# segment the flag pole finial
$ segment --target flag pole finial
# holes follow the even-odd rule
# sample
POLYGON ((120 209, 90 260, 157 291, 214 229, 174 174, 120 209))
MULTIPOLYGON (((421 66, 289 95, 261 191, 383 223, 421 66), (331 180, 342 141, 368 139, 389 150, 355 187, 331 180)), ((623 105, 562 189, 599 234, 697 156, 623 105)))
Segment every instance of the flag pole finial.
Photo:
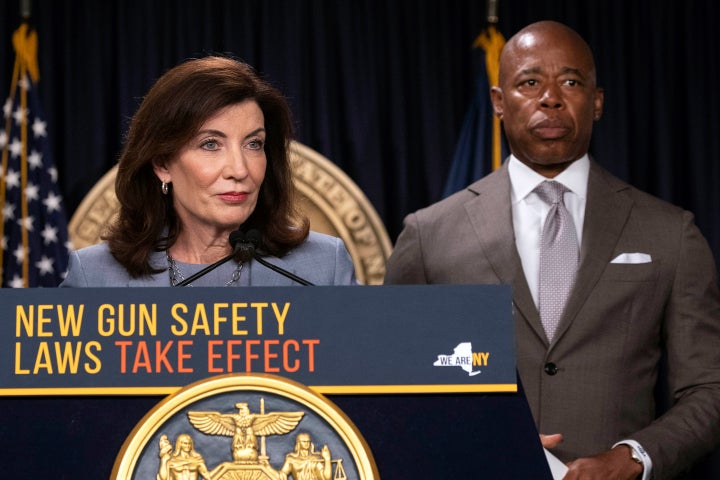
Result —
POLYGON ((487 19, 488 23, 492 24, 496 24, 499 22, 498 11, 498 0, 487 0, 487 19))
POLYGON ((31 15, 31 0, 20 0, 20 11, 22 20, 26 21, 30 19, 31 15))

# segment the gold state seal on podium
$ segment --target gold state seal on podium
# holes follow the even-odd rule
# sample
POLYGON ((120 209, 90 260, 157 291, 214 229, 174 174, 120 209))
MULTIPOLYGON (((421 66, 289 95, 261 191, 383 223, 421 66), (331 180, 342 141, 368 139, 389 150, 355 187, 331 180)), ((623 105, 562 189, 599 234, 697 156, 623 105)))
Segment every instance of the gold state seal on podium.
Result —
POLYGON ((191 384, 163 400, 138 423, 126 440, 115 462, 112 479, 194 480, 203 478, 213 480, 338 480, 352 478, 371 480, 379 478, 371 451, 360 433, 348 417, 329 400, 299 383, 278 376, 240 374, 213 377, 191 384))

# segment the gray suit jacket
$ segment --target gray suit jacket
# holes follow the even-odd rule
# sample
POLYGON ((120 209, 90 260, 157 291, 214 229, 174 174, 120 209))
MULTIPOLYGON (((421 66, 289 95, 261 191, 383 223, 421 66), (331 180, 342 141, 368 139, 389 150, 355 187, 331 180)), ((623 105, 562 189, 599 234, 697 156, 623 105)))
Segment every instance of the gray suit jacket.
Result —
POLYGON ((720 442, 720 304, 714 259, 691 214, 644 193, 619 180, 591 162, 580 264, 576 283, 552 344, 548 343, 524 275, 514 240, 507 165, 445 200, 408 216, 387 267, 386 283, 448 283, 512 284, 518 369, 539 433, 562 433, 565 441, 553 451, 565 461, 606 451, 617 441, 631 438, 641 443, 650 454, 656 479, 672 478, 720 442), (657 420, 653 391, 656 385, 663 348, 667 350, 669 387, 675 403, 668 413, 657 420), (610 262, 622 253, 644 253, 651 256, 652 262, 636 264, 610 262))
MULTIPOLYGON (((353 263, 342 241, 338 238, 310 231, 308 239, 302 244, 281 258, 267 257, 268 261, 316 285, 347 285, 356 284, 353 263)), ((124 267, 113 258, 106 244, 102 243, 72 252, 69 259, 68 275, 60 287, 170 287, 170 281, 167 269, 167 260, 164 252, 154 253, 151 258, 151 265, 165 270, 152 276, 136 278, 130 277, 124 267)), ((250 286, 290 286, 299 284, 266 267, 255 261, 251 261, 243 268, 242 276, 247 276, 250 286)))

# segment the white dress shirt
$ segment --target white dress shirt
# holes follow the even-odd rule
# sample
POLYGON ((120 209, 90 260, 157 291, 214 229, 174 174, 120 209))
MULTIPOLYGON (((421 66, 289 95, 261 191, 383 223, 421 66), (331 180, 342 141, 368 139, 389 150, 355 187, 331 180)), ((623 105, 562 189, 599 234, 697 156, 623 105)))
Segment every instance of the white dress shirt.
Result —
POLYGON ((510 157, 508 168, 511 184, 511 192, 512 212, 516 246, 521 259, 523 270, 535 304, 538 305, 539 278, 539 263, 540 241, 544 223, 550 207, 532 191, 542 182, 548 180, 558 181, 570 190, 564 194, 564 203, 574 222, 579 246, 582 244, 582 234, 587 196, 587 187, 590 164, 588 154, 573 163, 552 180, 539 174, 513 156, 510 157))

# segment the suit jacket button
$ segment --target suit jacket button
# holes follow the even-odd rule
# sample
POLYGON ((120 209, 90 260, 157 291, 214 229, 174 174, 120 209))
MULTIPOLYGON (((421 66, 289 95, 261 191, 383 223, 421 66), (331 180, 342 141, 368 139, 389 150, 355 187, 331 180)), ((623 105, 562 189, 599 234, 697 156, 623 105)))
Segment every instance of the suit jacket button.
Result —
POLYGON ((550 362, 546 364, 545 363, 544 369, 545 373, 549 375, 554 375, 558 372, 558 368, 554 363, 550 362))

